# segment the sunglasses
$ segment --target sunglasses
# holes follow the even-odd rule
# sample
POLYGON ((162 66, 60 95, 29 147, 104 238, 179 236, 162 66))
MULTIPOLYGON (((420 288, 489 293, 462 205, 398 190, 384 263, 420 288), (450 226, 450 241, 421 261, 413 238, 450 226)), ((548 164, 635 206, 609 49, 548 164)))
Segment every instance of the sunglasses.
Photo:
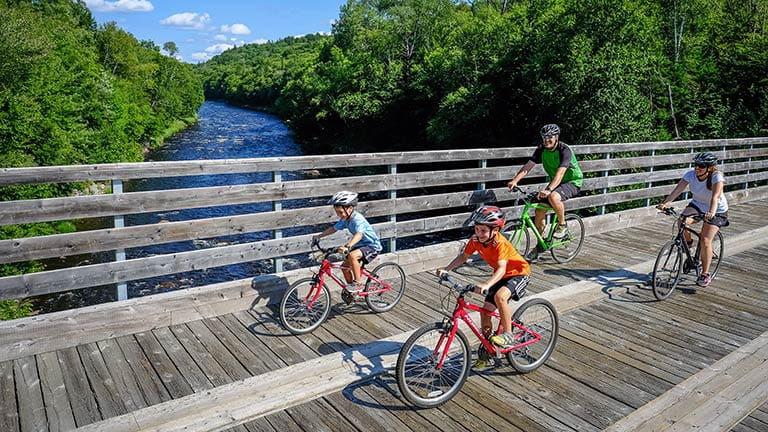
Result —
POLYGON ((700 168, 705 169, 709 167, 710 166, 706 164, 696 163, 695 166, 696 168, 700 168))

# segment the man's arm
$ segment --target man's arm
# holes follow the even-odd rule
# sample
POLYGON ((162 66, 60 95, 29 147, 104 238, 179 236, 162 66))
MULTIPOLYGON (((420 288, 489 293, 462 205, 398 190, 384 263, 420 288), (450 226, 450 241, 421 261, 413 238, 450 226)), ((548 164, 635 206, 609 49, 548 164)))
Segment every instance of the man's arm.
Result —
POLYGON ((529 173, 531 169, 535 166, 535 162, 532 160, 530 160, 524 164, 513 179, 509 181, 507 185, 511 189, 517 185, 519 181, 529 173))

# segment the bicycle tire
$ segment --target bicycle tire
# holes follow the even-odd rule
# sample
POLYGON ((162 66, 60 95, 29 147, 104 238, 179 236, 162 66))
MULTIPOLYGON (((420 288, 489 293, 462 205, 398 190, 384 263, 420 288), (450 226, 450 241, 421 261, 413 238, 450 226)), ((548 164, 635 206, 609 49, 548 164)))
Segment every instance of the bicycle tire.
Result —
MULTIPOLYGON (((542 298, 537 298, 526 301, 514 312, 512 320, 541 335, 541 339, 537 342, 506 353, 507 359, 511 366, 519 373, 528 373, 534 371, 545 363, 553 352, 558 338, 559 324, 559 318, 555 308, 552 303, 542 298)), ((523 339, 529 335, 514 327, 512 332, 519 331, 523 339)))
POLYGON ((440 336, 450 332, 449 326, 439 321, 422 327, 416 330, 403 345, 397 359, 396 374, 399 389, 404 398, 413 405, 423 408, 430 408, 439 406, 447 402, 460 391, 470 372, 471 349, 467 337, 458 329, 443 363, 443 368, 439 370, 435 369, 436 358, 441 357, 444 347, 437 349, 440 336), (433 354, 438 349, 438 356, 433 354))
POLYGON ((652 290, 655 297, 660 301, 669 297, 679 282, 684 258, 684 254, 676 239, 673 239, 664 244, 660 250, 654 265, 652 276, 652 290))
MULTIPOLYGON (((570 213, 565 215, 565 222, 571 238, 570 242, 557 246, 551 247, 550 252, 553 259, 560 264, 567 263, 577 256, 582 247, 585 235, 585 230, 583 221, 578 215, 570 213)), ((553 243, 558 242, 553 239, 553 243)))
POLYGON ((312 278, 304 278, 293 283, 284 293, 279 306, 279 316, 284 328, 295 335, 310 333, 318 327, 327 319, 330 309, 330 291, 323 282, 322 291, 315 302, 312 309, 308 308, 304 300, 307 296, 309 292, 316 290, 316 281, 312 278))
POLYGON ((527 227, 523 224, 521 220, 517 220, 510 223, 506 224, 502 230, 502 234, 506 237, 513 246, 521 255, 525 255, 529 251, 531 243, 530 234, 527 227), (522 229, 518 229, 522 224, 522 229))
MULTIPOLYGON (((365 295, 365 301, 368 307, 373 311, 377 313, 385 312, 390 310, 400 301, 404 294, 406 286, 405 272, 399 265, 393 262, 385 262, 374 268, 370 273, 378 278, 383 280, 393 288, 389 291, 378 294, 365 295)), ((368 278, 365 285, 364 291, 375 291, 382 288, 380 284, 373 279, 368 278)))

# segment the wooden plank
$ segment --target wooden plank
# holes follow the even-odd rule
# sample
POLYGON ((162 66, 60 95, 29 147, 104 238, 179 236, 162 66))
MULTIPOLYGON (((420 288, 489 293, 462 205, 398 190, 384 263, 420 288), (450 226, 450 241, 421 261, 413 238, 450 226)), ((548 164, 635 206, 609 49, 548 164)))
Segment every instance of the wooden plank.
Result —
POLYGON ((190 386, 195 393, 201 392, 208 389, 231 382, 223 371, 204 349, 184 325, 154 330, 153 333, 159 343, 163 347, 183 378, 190 386))
POLYGON ((135 338, 165 386, 166 389, 173 399, 179 398, 193 393, 192 387, 180 374, 178 370, 156 338, 153 332, 141 332, 134 335, 135 338))
POLYGON ((75 428, 75 422, 73 412, 67 396, 67 392, 59 360, 56 352, 50 352, 37 355, 38 367, 46 413, 48 430, 52 432, 59 431, 69 431, 75 428))
POLYGON ((148 406, 143 396, 138 383, 117 341, 113 339, 108 340, 98 341, 97 345, 108 367, 116 387, 118 395, 123 402, 127 411, 130 412, 148 406))
MULTIPOLYGON (((274 370, 286 365, 280 360, 269 350, 268 346, 261 341, 255 334, 255 329, 237 318, 233 314, 230 314, 219 317, 222 322, 226 324, 228 329, 257 357, 260 362, 264 364, 267 370, 274 370)), ((240 315, 244 317, 247 315, 240 315)))
POLYGON ((47 420, 45 407, 43 403, 41 386, 36 363, 34 357, 25 357, 25 358, 14 360, 14 374, 16 378, 16 392, 18 400, 18 408, 20 427, 22 431, 34 431, 47 429, 47 420))
POLYGON ((251 377, 252 375, 239 360, 239 358, 234 355, 227 348, 209 329, 202 321, 195 321, 187 324, 188 328, 200 342, 205 349, 210 355, 222 368, 228 377, 234 380, 239 380, 251 377))
POLYGON ((119 392, 96 343, 90 343, 76 347, 83 363, 84 368, 98 405, 103 418, 111 418, 128 412, 124 403, 120 396, 119 392))
POLYGON ((14 366, 12 361, 0 362, 0 430, 11 432, 18 432, 20 427, 19 422, 19 411, 17 402, 14 378, 14 366))
POLYGON ((136 340, 133 336, 126 336, 115 339, 125 357, 127 363, 136 379, 140 391, 148 405, 154 405, 171 399, 171 397, 146 356, 136 340))
POLYGON ((102 419, 100 412, 92 391, 84 368, 77 350, 75 347, 61 349, 57 354, 60 362, 68 397, 73 413, 76 424, 79 427, 96 422, 102 419))
POLYGON ((213 318, 202 321, 217 339, 245 368, 250 376, 254 376, 270 370, 269 366, 249 349, 219 318, 213 318))

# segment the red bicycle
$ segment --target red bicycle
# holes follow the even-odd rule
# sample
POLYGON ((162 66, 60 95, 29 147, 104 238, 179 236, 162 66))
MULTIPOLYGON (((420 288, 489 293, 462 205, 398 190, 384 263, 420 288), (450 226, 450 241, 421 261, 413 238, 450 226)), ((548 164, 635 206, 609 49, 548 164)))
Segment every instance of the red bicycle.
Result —
MULTIPOLYGON (((516 343, 511 346, 499 347, 490 342, 477 327, 467 311, 475 311, 498 318, 498 312, 489 312, 474 304, 465 302, 466 293, 474 291, 475 286, 471 284, 463 286, 446 275, 438 281, 449 283, 451 288, 443 299, 443 313, 447 316, 443 321, 427 325, 415 331, 402 346, 396 365, 396 377, 401 394, 414 405, 425 408, 439 406, 450 400, 461 388, 469 375, 471 355, 471 349, 467 338, 459 328, 459 320, 464 321, 481 342, 478 355, 486 355, 497 360, 504 355, 515 370, 521 373, 531 372, 545 363, 554 350, 558 334, 559 319, 554 306, 545 299, 537 298, 526 301, 513 313, 512 324, 516 343), (447 313, 452 293, 459 293, 452 313, 447 313)), ((497 334, 503 331, 500 323, 497 334)))
POLYGON ((399 265, 393 262, 382 263, 369 272, 363 265, 360 273, 366 280, 363 290, 352 294, 344 288, 345 284, 344 280, 335 274, 333 270, 348 268, 337 262, 342 255, 337 254, 337 248, 322 248, 316 240, 312 245, 317 249, 312 258, 322 263, 314 277, 301 279, 293 283, 285 292, 280 302, 279 311, 280 320, 285 328, 295 335, 309 333, 318 327, 327 319, 330 309, 330 292, 325 282, 330 279, 340 286, 343 300, 349 304, 357 297, 363 297, 368 307, 376 313, 389 311, 399 302, 404 293, 406 284, 404 271, 399 265))

